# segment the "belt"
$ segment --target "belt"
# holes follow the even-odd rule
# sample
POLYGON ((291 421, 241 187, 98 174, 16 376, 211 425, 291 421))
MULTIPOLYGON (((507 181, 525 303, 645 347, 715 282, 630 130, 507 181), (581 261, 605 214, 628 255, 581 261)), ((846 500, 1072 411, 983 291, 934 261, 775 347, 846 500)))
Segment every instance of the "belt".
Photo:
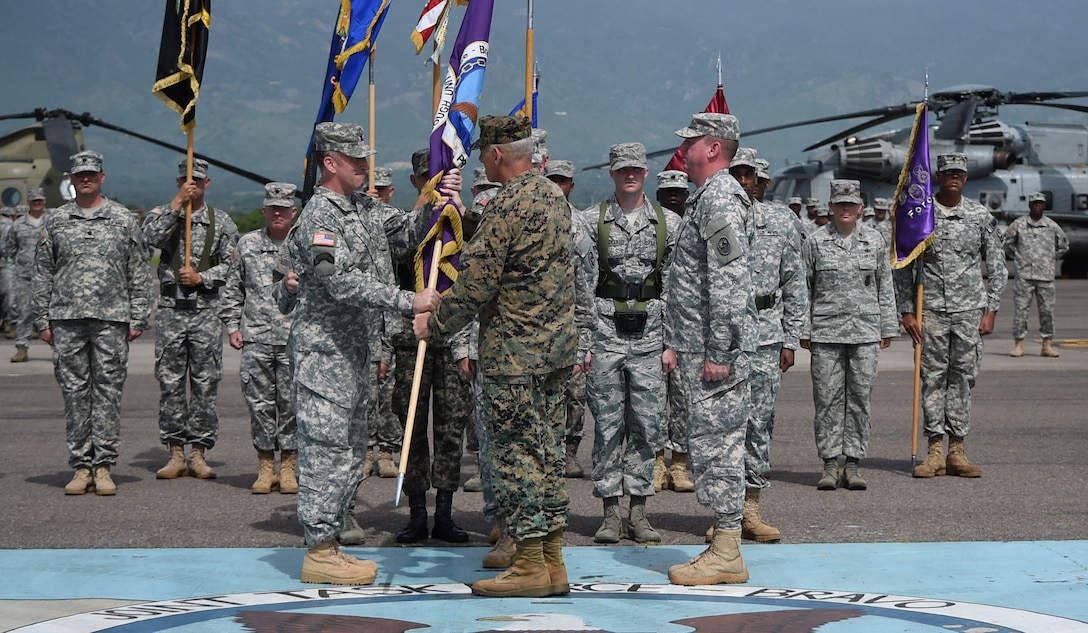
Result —
POLYGON ((776 300, 775 295, 764 295, 755 297, 755 303, 757 310, 764 310, 772 308, 776 305, 776 300))

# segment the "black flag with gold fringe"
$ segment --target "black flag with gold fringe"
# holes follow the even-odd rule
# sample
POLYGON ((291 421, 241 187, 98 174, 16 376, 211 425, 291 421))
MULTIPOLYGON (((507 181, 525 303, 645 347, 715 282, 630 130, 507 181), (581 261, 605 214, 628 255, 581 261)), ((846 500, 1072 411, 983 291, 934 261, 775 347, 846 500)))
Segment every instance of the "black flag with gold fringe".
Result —
POLYGON ((210 24, 210 0, 166 0, 161 42, 153 93, 181 116, 181 127, 184 132, 191 132, 195 124, 195 107, 198 96, 204 68, 210 24))

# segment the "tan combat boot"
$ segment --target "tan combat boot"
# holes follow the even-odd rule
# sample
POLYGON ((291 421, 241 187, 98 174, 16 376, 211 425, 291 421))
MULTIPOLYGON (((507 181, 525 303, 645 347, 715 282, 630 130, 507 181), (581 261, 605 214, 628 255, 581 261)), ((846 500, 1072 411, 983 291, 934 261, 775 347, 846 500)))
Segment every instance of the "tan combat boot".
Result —
POLYGON ((839 476, 838 463, 837 458, 828 458, 823 460, 824 464, 822 473, 817 485, 817 490, 825 491, 836 490, 839 476))
POLYGON ((660 492, 668 486, 667 470, 664 457, 664 450, 656 452, 655 457, 653 476, 653 484, 655 492, 660 492))
MULTIPOLYGON (((1051 339, 1043 339, 1040 355, 1043 357, 1055 358, 1060 357, 1060 353, 1053 348, 1051 339)), ((13 357, 13 362, 16 362, 13 357)))
POLYGON ((1024 339, 1020 338, 1021 339, 1015 339, 1014 344, 1014 349, 1009 353, 1010 357, 1018 358, 1024 356, 1024 339))
POLYGON ((601 527, 596 531, 593 542, 611 544, 619 542, 622 534, 622 521, 620 513, 619 497, 608 497, 603 499, 603 521, 601 527))
POLYGON ((76 467, 72 480, 65 486, 64 490, 66 495, 82 495, 89 491, 94 490, 94 480, 90 468, 84 467, 76 467))
POLYGON ((687 471, 688 455, 685 453, 672 452, 672 460, 669 471, 671 482, 670 488, 676 492, 694 492, 695 486, 689 477, 687 471))
POLYGON ((566 569, 562 554, 563 530, 556 530, 548 534, 543 541, 543 549, 545 561, 548 570, 551 587, 549 595, 565 595, 570 592, 570 588, 566 569))
POLYGON ((929 478, 944 475, 946 471, 945 462, 943 451, 944 435, 937 435, 928 437, 928 452, 925 460, 913 468, 912 476, 916 478, 929 478))
POLYGON ((867 483, 861 476, 859 472, 859 459, 848 457, 845 462, 845 466, 842 475, 841 487, 854 491, 861 491, 867 489, 867 483))
POLYGON ((577 454, 580 443, 580 438, 568 438, 565 442, 565 455, 564 476, 568 478, 582 478, 585 474, 583 468, 577 460, 577 454))
POLYGON ((946 462, 946 473, 950 476, 957 476, 969 478, 976 478, 981 476, 981 467, 968 461, 964 448, 964 438, 950 435, 949 438, 949 450, 946 462))
POLYGON ((15 363, 26 362, 29 360, 28 355, 28 349, 24 347, 16 347, 16 353, 10 358, 10 362, 15 363))
POLYGON ((398 476, 398 470, 393 460, 393 453, 391 449, 382 446, 379 451, 378 461, 377 459, 378 474, 380 478, 393 478, 398 476))
POLYGON ((269 494, 278 484, 278 478, 275 472, 275 455, 274 451, 258 451, 259 469, 258 479, 251 486, 253 494, 269 494))
POLYGON ((761 518, 759 512, 760 488, 746 488, 741 531, 742 538, 764 543, 773 543, 781 541, 781 535, 780 531, 764 522, 761 518))
POLYGON ((349 509, 342 519, 341 531, 337 539, 340 545, 349 546, 361 546, 365 544, 366 536, 365 531, 359 524, 354 515, 353 509, 349 509))
POLYGON ((297 478, 297 451, 293 450, 282 450, 280 454, 279 488, 281 494, 297 494, 299 490, 299 486, 297 478))
POLYGON ((686 586, 743 583, 750 578, 740 552, 741 529, 727 530, 723 528, 715 528, 714 537, 708 549, 686 563, 670 567, 668 571, 669 578, 672 583, 686 586))
POLYGON ((374 464, 374 452, 378 449, 375 447, 368 447, 365 454, 362 471, 364 478, 369 477, 373 474, 374 464))
POLYGON ((117 488, 110 475, 110 467, 107 465, 94 466, 94 481, 95 493, 100 496, 111 496, 116 494, 117 488))
POLYGON ((205 447, 199 445, 193 444, 190 451, 189 461, 193 476, 199 479, 216 479, 216 474, 214 471, 207 463, 204 457, 205 447))
POLYGON ((170 456, 169 460, 165 466, 157 471, 156 475, 158 479, 175 479, 179 477, 184 477, 189 475, 184 453, 184 446, 180 444, 170 444, 168 448, 170 456))
POLYGON ((504 569, 511 566, 516 555, 516 546, 513 537, 509 535, 505 529, 501 529, 499 536, 493 548, 483 557, 482 566, 487 569, 504 569))
POLYGON ((471 586, 472 594, 491 597, 545 597, 558 594, 552 584, 550 575, 544 557, 542 536, 516 542, 517 553, 511 566, 494 578, 478 581, 471 586))
POLYGON ((662 539, 659 533, 649 523, 646 511, 646 496, 630 496, 629 516, 626 534, 629 538, 641 544, 653 544, 660 543, 662 539))
POLYGON ((328 541, 310 548, 305 555, 299 580, 308 583, 324 583, 342 585, 364 585, 373 583, 376 577, 377 567, 373 561, 356 559, 340 551, 335 541, 328 541))

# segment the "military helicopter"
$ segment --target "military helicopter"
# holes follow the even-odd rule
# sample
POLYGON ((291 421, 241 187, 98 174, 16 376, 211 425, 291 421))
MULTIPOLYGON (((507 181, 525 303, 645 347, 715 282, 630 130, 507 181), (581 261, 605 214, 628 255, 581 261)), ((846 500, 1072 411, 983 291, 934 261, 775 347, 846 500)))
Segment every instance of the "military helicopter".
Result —
MULTIPOLYGON (((1063 261, 1062 274, 1079 278, 1088 276, 1088 125, 1029 122, 1015 126, 996 119, 1001 105, 1033 105, 1088 113, 1087 106, 1052 101, 1088 96, 1088 92, 1005 92, 983 85, 959 85, 936 92, 930 96, 930 161, 935 167, 937 154, 959 151, 968 155, 969 177, 963 192, 988 208, 1003 228, 1015 218, 1028 212, 1027 196, 1041 190, 1047 197, 1046 214, 1060 224, 1070 240, 1071 246, 1063 261)), ((836 178, 860 179, 866 205, 876 197, 892 198, 908 150, 911 126, 862 138, 857 133, 916 114, 916 102, 818 118, 742 132, 742 139, 775 131, 815 124, 866 117, 870 119, 819 141, 802 150, 808 152, 829 145, 801 162, 776 171, 766 198, 782 202, 793 196, 812 197, 826 201, 830 196, 830 181, 836 178)), ((674 148, 647 153, 649 158, 674 154, 674 148)), ((607 163, 583 168, 587 170, 607 167, 607 163)))
MULTIPOLYGON (((32 112, 4 115, 0 115, 0 120, 21 119, 35 119, 34 123, 0 137, 0 203, 7 207, 25 203, 27 188, 44 187, 48 207, 57 207, 73 197, 66 174, 71 168, 70 156, 84 149, 83 127, 94 125, 115 131, 184 154, 185 148, 103 121, 87 113, 77 114, 66 110, 38 108, 32 112)), ((263 185, 271 179, 199 153, 194 153, 195 157, 201 158, 218 167, 263 185)))

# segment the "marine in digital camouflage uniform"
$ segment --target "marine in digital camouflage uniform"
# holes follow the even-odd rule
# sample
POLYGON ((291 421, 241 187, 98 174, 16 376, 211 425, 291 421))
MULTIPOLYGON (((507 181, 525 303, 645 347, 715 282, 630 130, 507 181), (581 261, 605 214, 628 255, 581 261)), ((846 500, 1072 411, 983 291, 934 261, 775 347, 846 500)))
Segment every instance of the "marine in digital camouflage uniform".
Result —
POLYGON ((904 328, 916 343, 921 345, 921 394, 925 436, 929 444, 926 460, 914 468, 913 476, 926 478, 944 474, 979 478, 982 469, 968 460, 964 448, 964 439, 970 430, 971 392, 979 370, 984 336, 991 333, 1007 279, 1002 237, 991 214, 980 203, 962 195, 962 188, 968 177, 967 156, 960 153, 938 155, 937 179, 940 189, 934 200, 934 237, 922 256, 893 272, 898 306, 904 328), (919 267, 924 290, 922 323, 915 318, 916 280, 919 267), (945 434, 949 436, 948 457, 944 457, 943 442, 945 434), (983 278, 982 263, 987 265, 988 277, 983 278))
POLYGON ((1054 334, 1054 307, 1056 295, 1054 279, 1056 262, 1069 250, 1069 240, 1058 224, 1045 216, 1046 194, 1037 191, 1029 196, 1029 215, 1019 217, 1012 222, 1007 230, 1006 249, 1010 251, 1016 267, 1016 275, 1014 283, 1014 317, 1013 324, 1014 348, 1009 356, 1018 357, 1023 355, 1023 343, 1028 330, 1028 310, 1033 299, 1037 302, 1040 335, 1042 339, 1041 357, 1059 357, 1059 352, 1053 348, 1052 341, 1054 334))
MULTIPOLYGON (((448 337, 438 336, 428 342, 419 385, 417 405, 403 488, 408 497, 410 515, 408 523, 394 536, 398 543, 415 543, 430 537, 449 542, 466 543, 470 536, 452 520, 453 493, 459 488, 465 427, 472 421, 472 391, 470 382, 451 360, 448 337), (432 487, 436 489, 434 527, 429 531, 426 493, 432 487), (428 442, 428 430, 433 446, 428 442)), ((396 370, 392 406, 402 425, 406 427, 416 365, 418 344, 411 330, 411 319, 402 321, 400 332, 392 336, 396 370)), ((414 289, 418 286, 414 246, 397 260, 396 272, 401 289, 414 289)), ((430 177, 430 150, 422 149, 412 155, 412 184, 421 192, 430 177)), ((455 205, 464 213, 459 184, 457 190, 450 192, 455 205)))
POLYGON ((870 406, 880 350, 887 347, 898 334, 898 321, 887 245, 879 234, 859 221, 862 203, 859 181, 854 180, 832 180, 830 205, 834 215, 832 223, 810 234, 803 247, 805 271, 811 302, 804 324, 802 343, 811 353, 811 372, 815 412, 814 423, 817 452, 825 464, 817 489, 834 490, 838 485, 851 490, 866 490, 867 483, 858 472, 859 461, 866 456, 871 426, 870 406), (845 456, 845 466, 839 482, 839 455, 845 456))
POLYGON ((600 263, 594 284, 598 334, 593 347, 591 368, 587 378, 587 397, 594 420, 593 468, 594 496, 602 498, 604 519, 593 540, 600 543, 615 543, 625 536, 640 542, 659 542, 661 538, 648 522, 645 500, 654 495, 653 468, 665 409, 666 389, 662 363, 665 308, 662 285, 668 270, 666 259, 674 246, 680 216, 655 204, 642 191, 647 174, 645 147, 640 143, 619 143, 609 148, 610 174, 616 189, 608 199, 582 210, 582 219, 600 263), (629 518, 625 529, 620 514, 621 496, 630 496, 629 518))
POLYGON ((173 479, 190 474, 201 479, 215 478, 214 470, 206 463, 204 453, 215 446, 219 428, 217 405, 218 386, 222 376, 222 323, 218 316, 220 288, 225 284, 231 258, 238 239, 238 229, 227 212, 205 205, 204 194, 211 181, 206 160, 194 159, 191 180, 187 180, 186 160, 178 164, 178 193, 171 202, 149 211, 142 228, 146 244, 161 251, 158 272, 160 294, 156 316, 156 357, 155 374, 160 386, 159 418, 160 440, 170 450, 169 462, 156 473, 159 479, 173 479), (186 205, 192 204, 190 250, 188 264, 185 258, 186 205), (184 445, 192 445, 187 466, 184 453, 184 445))
POLYGON ((776 402, 783 372, 792 367, 808 304, 800 249, 801 241, 795 217, 789 210, 762 200, 770 181, 767 164, 756 157, 756 149, 740 147, 730 164, 729 171, 753 200, 754 235, 751 246, 752 277, 757 315, 758 348, 751 356, 751 407, 745 438, 745 501, 741 537, 760 542, 777 542, 781 540, 780 530, 762 521, 760 513, 761 490, 770 486, 765 474, 770 469, 770 447, 776 402))
POLYGON ((54 371, 64 399, 69 463, 76 473, 65 489, 65 494, 82 494, 92 489, 99 495, 115 495, 116 488, 109 474, 118 457, 122 392, 127 373, 129 343, 146 330, 151 311, 151 277, 148 254, 135 216, 126 208, 100 194, 105 177, 100 153, 86 151, 73 155, 70 178, 77 197, 48 215, 36 250, 32 308, 34 325, 43 341, 53 346, 54 371))
MULTIPOLYGON (((376 577, 376 564, 358 560, 339 551, 336 540, 360 480, 367 446, 366 412, 369 393, 369 364, 376 311, 393 311, 404 314, 437 308, 438 293, 430 289, 415 293, 397 288, 391 266, 391 247, 405 248, 421 239, 430 215, 428 208, 408 214, 356 192, 366 181, 370 150, 360 126, 344 123, 320 123, 315 130, 315 158, 322 168, 320 183, 287 238, 292 268, 297 277, 297 304, 287 345, 295 378, 294 396, 299 444, 299 484, 298 513, 308 549, 302 565, 301 581, 340 584, 368 584, 376 577)), ((291 293, 292 274, 276 287, 277 298, 284 308, 283 292, 291 293)))
POLYGON ((297 493, 297 430, 293 404, 290 397, 293 382, 286 347, 292 317, 279 311, 272 293, 273 286, 286 273, 288 256, 284 241, 297 211, 294 196, 296 189, 294 184, 273 182, 266 184, 262 210, 267 226, 244 235, 239 239, 220 299, 220 315, 232 347, 241 350, 240 373, 243 394, 249 409, 253 445, 258 454, 258 478, 251 487, 255 494, 266 494, 278 486, 282 493, 297 493), (278 449, 282 455, 278 476, 275 467, 275 453, 278 449))
POLYGON ((30 188, 27 193, 28 211, 13 222, 3 240, 0 251, 10 258, 10 265, 14 273, 14 286, 12 299, 17 317, 15 342, 16 352, 11 358, 11 362, 25 362, 29 359, 28 350, 33 330, 33 318, 31 310, 31 299, 36 247, 40 237, 46 211, 45 206, 46 199, 42 188, 30 188))
POLYGON ((476 232, 463 251, 459 278, 430 319, 416 317, 416 335, 452 334, 480 315, 479 370, 483 377, 483 424, 491 435, 490 465, 491 481, 508 532, 514 539, 517 552, 510 567, 493 579, 479 581, 471 586, 474 593, 490 596, 549 596, 570 592, 562 552, 562 535, 567 523, 568 498, 564 478, 564 391, 577 358, 577 336, 574 322, 576 293, 569 208, 557 187, 532 169, 531 123, 522 117, 486 116, 479 120, 480 137, 475 144, 490 180, 503 183, 476 232))
POLYGON ((749 577, 739 547, 745 485, 745 436, 750 407, 750 356, 757 347, 756 318, 749 249, 755 231, 750 198, 727 170, 740 140, 737 118, 727 114, 701 113, 676 134, 684 139, 685 169, 698 188, 687 201, 666 283, 668 307, 665 323, 666 369, 679 372, 678 395, 688 413, 688 446, 698 502, 715 512, 715 528, 709 549, 690 561, 668 569, 671 582, 690 585, 744 582, 749 577))

